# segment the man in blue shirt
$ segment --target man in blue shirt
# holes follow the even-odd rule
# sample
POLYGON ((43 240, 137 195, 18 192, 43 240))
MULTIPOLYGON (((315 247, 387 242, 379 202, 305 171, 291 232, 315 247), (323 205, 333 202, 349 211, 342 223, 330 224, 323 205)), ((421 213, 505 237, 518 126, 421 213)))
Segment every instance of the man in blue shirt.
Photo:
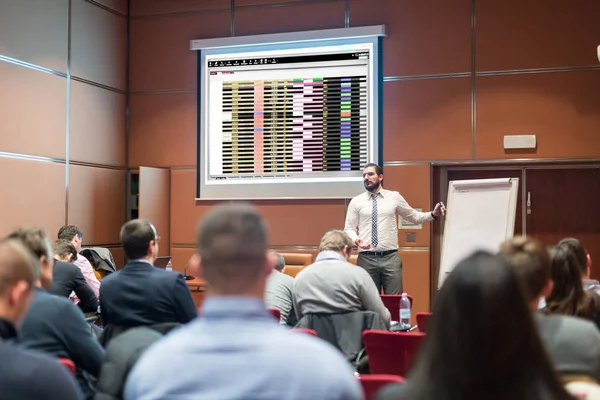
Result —
POLYGON ((202 275, 209 285, 201 317, 178 329, 148 350, 137 363, 127 381, 125 389, 125 399, 191 399, 248 400, 363 399, 363 394, 350 366, 339 351, 324 341, 306 334, 290 331, 280 326, 267 311, 263 300, 267 277, 274 266, 267 255, 267 234, 264 220, 253 207, 237 204, 217 206, 205 217, 200 227, 198 243, 202 275))

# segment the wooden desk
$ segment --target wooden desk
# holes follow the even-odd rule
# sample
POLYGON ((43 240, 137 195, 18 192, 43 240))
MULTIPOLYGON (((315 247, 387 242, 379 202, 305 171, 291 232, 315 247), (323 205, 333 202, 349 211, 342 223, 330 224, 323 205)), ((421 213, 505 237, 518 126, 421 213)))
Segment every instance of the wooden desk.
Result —
POLYGON ((186 281, 188 287, 191 291, 192 297, 197 308, 201 306, 204 298, 207 285, 206 281, 196 278, 195 279, 186 281))

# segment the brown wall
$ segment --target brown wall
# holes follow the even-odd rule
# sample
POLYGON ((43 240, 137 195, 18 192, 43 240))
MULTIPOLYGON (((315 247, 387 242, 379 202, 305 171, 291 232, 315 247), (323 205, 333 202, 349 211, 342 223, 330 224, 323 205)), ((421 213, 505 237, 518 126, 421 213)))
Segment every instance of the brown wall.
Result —
MULTIPOLYGON (((600 43, 599 4, 596 0, 569 1, 519 0, 347 0, 332 1, 236 0, 232 11, 230 0, 193 1, 131 0, 131 112, 129 166, 172 167, 171 210, 171 253, 179 259, 185 260, 194 241, 195 223, 212 204, 195 204, 196 82, 196 58, 187 46, 190 39, 314 29, 385 24, 389 34, 384 40, 384 156, 386 187, 401 191, 412 206, 429 209, 431 205, 431 166, 433 162, 467 162, 546 158, 583 158, 600 157, 600 74, 595 48, 600 43), (533 152, 506 154, 502 147, 502 136, 508 134, 536 134, 539 148, 533 152)), ((294 246, 316 246, 321 234, 329 229, 343 226, 346 201, 257 202, 270 223, 272 246, 290 250, 294 246)), ((400 232, 406 289, 418 298, 417 311, 429 308, 430 227, 416 231, 416 242, 406 243, 404 230, 400 232)))
MULTIPOLYGON (((124 220, 126 148, 126 55, 127 0, 20 0, 2 2, 0 9, 0 128, 0 178, 4 194, 0 199, 0 236, 21 225, 37 225, 43 227, 53 240, 59 227, 66 223, 78 225, 84 231, 84 245, 115 246, 118 242, 118 231, 124 220)), ((118 262, 122 259, 122 250, 111 247, 118 262)))

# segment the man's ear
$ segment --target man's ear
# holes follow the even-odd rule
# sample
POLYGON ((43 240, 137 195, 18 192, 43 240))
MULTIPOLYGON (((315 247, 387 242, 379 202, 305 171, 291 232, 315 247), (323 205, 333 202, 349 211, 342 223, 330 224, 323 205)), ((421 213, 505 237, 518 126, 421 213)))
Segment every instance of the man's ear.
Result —
POLYGON ((24 281, 19 281, 10 289, 9 294, 9 302, 12 307, 18 306, 20 304, 25 301, 29 301, 29 297, 31 294, 31 287, 24 281))
POLYGON ((553 280, 549 279, 546 284, 542 291, 541 295, 546 299, 547 298, 551 295, 552 292, 554 287, 554 283, 553 280))

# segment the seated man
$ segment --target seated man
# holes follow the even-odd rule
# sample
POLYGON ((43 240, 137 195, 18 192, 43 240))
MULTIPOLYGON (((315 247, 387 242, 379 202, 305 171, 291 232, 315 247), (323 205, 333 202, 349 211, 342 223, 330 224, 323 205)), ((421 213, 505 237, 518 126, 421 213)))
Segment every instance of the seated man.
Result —
MULTIPOLYGON (((275 261, 275 265, 274 270, 270 273, 266 283, 265 296, 265 303, 268 308, 276 308, 280 310, 280 324, 286 324, 292 311, 292 289, 294 278, 288 275, 284 274, 285 264, 285 259, 280 253, 271 253, 270 255, 275 261)), ((295 314, 292 319, 296 321, 295 314)))
POLYGON ((363 399, 363 394, 350 366, 338 351, 320 339, 281 328, 267 311, 264 302, 264 291, 267 277, 273 268, 267 255, 267 234, 264 221, 253 208, 236 203, 214 207, 203 220, 198 235, 201 275, 209 284, 202 317, 168 335, 149 349, 136 364, 126 383, 124 399, 128 400, 141 399, 149 400, 168 399, 284 399, 288 400, 323 399, 363 399))
POLYGON ((54 259, 52 283, 48 289, 49 293, 68 298, 74 292, 79 300, 78 304, 84 313, 93 312, 97 312, 98 306, 98 301, 93 291, 87 283, 80 269, 71 262, 77 258, 77 253, 72 243, 64 239, 60 239, 55 241, 52 248, 54 255, 54 259))
POLYGON ((145 220, 136 219, 127 222, 122 228, 120 234, 120 240, 126 256, 129 261, 122 269, 105 277, 100 288, 101 318, 105 328, 110 325, 124 329, 140 326, 152 325, 166 323, 187 323, 198 315, 189 289, 183 276, 179 273, 156 268, 153 264, 158 255, 158 244, 159 238, 153 225, 145 220))
POLYGON ((44 231, 40 229, 19 229, 11 234, 8 238, 20 240, 30 250, 38 264, 39 272, 33 299, 19 332, 20 343, 27 348, 41 351, 59 358, 67 358, 73 361, 77 369, 77 379, 84 394, 89 400, 94 394, 94 390, 88 378, 83 371, 94 377, 98 377, 104 356, 104 351, 97 340, 93 335, 90 327, 85 321, 84 316, 80 309, 67 299, 50 294, 41 287, 48 288, 52 281, 52 255, 50 242, 44 231))
POLYGON ((321 241, 316 262, 306 267, 296 276, 293 288, 293 295, 294 307, 299 320, 306 314, 337 314, 355 311, 372 311, 380 315, 389 330, 391 316, 382 301, 372 278, 363 268, 359 268, 348 262, 351 253, 352 241, 344 231, 335 230, 326 233, 321 241))
MULTIPOLYGON (((99 294, 100 282, 94 273, 94 269, 88 260, 84 257, 76 257, 72 262, 80 269, 85 279, 97 298, 99 298, 99 294)), ((82 241, 82 232, 75 226, 71 225, 67 225, 60 228, 58 232, 58 239, 63 239, 67 240, 73 244, 78 254, 81 251, 82 241)))
POLYGON ((564 376, 586 376, 597 381, 600 379, 600 334, 593 323, 579 318, 560 315, 547 315, 537 310, 541 298, 547 296, 552 292, 553 284, 551 278, 551 260, 547 248, 537 240, 523 237, 516 237, 502 244, 500 252, 508 261, 517 273, 529 302, 540 332, 541 339, 557 371, 564 376))
POLYGON ((36 353, 19 348, 12 342, 16 337, 16 327, 21 321, 28 309, 33 293, 33 288, 36 280, 37 270, 34 260, 20 241, 14 240, 5 240, 0 243, 0 360, 4 360, 0 365, 0 398, 5 399, 35 400, 39 399, 62 400, 75 400, 83 398, 74 380, 63 366, 54 359, 40 353, 36 353))

